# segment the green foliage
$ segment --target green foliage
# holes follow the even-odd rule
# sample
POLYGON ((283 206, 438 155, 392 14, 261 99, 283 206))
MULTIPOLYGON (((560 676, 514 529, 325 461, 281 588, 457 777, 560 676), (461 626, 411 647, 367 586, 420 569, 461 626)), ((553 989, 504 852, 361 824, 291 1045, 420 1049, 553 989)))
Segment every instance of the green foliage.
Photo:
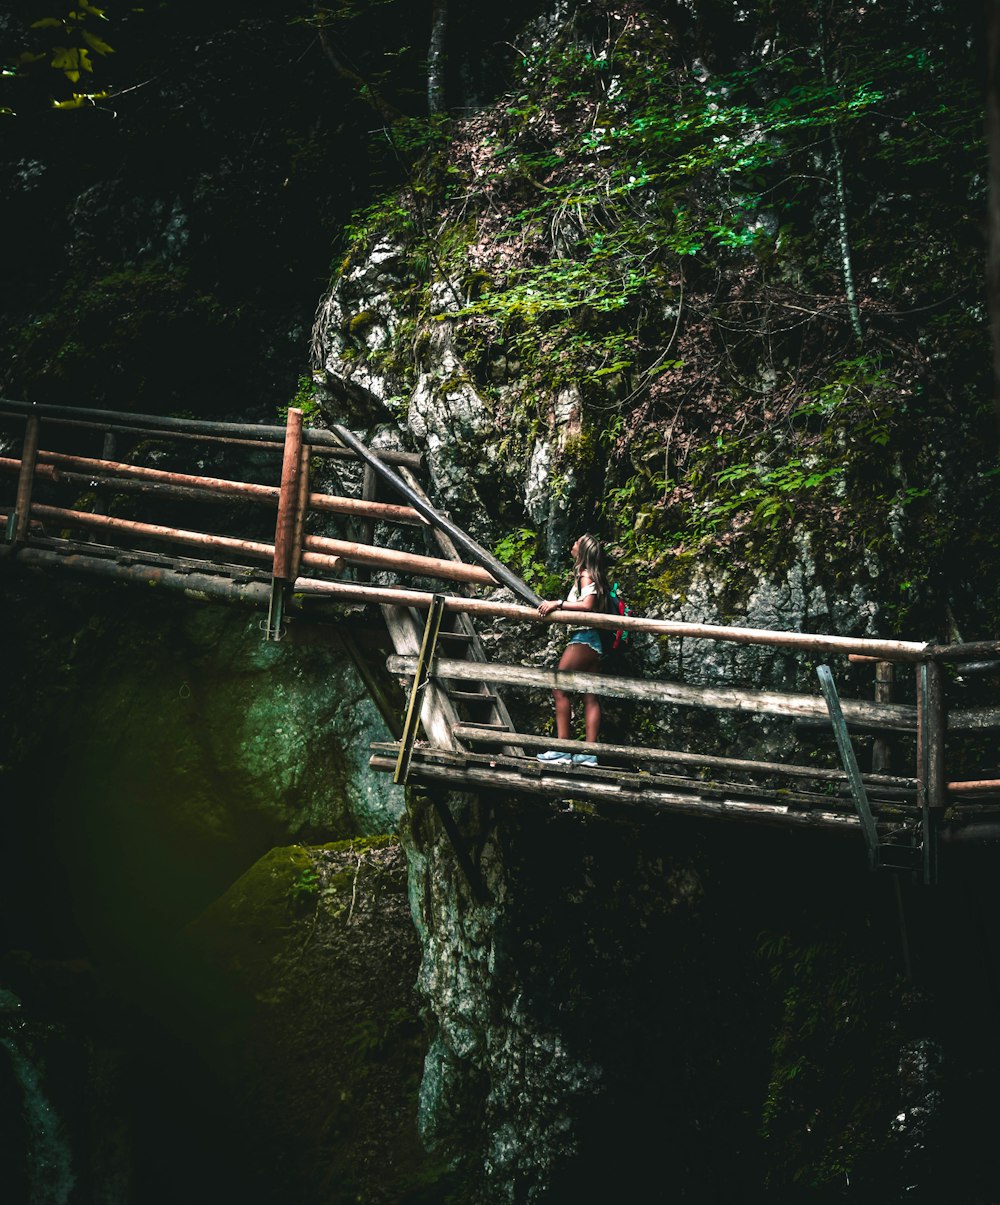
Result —
POLYGON ((289 887, 289 899, 293 907, 299 907, 304 903, 315 898, 318 892, 320 880, 315 868, 310 866, 302 870, 292 882, 289 887))
POLYGON ((503 563, 519 574, 526 583, 544 597, 550 597, 561 593, 562 581, 558 574, 551 573, 538 555, 539 532, 526 528, 519 528, 499 541, 493 549, 494 555, 503 563))
POLYGON ((105 10, 97 7, 86 0, 77 0, 71 8, 61 16, 45 16, 31 23, 30 28, 39 32, 38 41, 46 44, 43 50, 22 52, 18 60, 18 68, 25 69, 37 63, 46 63, 74 87, 69 97, 52 100, 52 107, 62 110, 78 109, 107 98, 109 94, 107 90, 77 91, 75 87, 83 77, 94 74, 94 55, 103 58, 114 53, 114 48, 101 36, 94 32, 94 23, 108 21, 105 10))
MULTIPOLYGON (((409 189, 370 209, 354 226, 349 261, 388 234, 401 249, 411 281, 397 299, 417 329, 412 356, 422 356, 420 328, 446 318, 478 391, 495 408, 505 456, 527 456, 538 432, 551 428, 555 396, 569 397, 602 454, 579 473, 568 448, 555 454, 547 487, 568 513, 598 508, 616 556, 658 575, 669 558, 696 549, 723 549, 732 567, 778 563, 795 549, 792 531, 814 532, 814 552, 855 565, 862 550, 889 549, 899 530, 887 520, 926 498, 936 396, 973 418, 982 410, 984 339, 968 288, 981 254, 968 219, 970 201, 983 191, 979 102, 962 67, 966 43, 928 10, 907 28, 908 45, 886 10, 868 5, 860 17, 796 9, 779 40, 746 55, 751 67, 714 73, 678 67, 676 32, 642 5, 630 19, 610 17, 606 42, 568 34, 542 41, 520 56, 521 80, 491 118, 455 126, 448 156, 436 146, 424 157, 409 189), (844 292, 840 217, 849 225, 863 346, 857 345, 844 292), (430 312, 431 286, 450 281, 459 310, 430 312), (846 184, 846 211, 840 215, 831 139, 836 136, 846 184)), ((499 554, 528 576, 540 574, 545 535, 519 526, 517 513, 499 554)))
POLYGON ((289 409, 293 407, 302 410, 304 426, 312 425, 321 415, 321 406, 316 393, 316 386, 311 376, 303 374, 299 376, 295 393, 289 404, 278 409, 278 418, 281 423, 286 423, 289 409))

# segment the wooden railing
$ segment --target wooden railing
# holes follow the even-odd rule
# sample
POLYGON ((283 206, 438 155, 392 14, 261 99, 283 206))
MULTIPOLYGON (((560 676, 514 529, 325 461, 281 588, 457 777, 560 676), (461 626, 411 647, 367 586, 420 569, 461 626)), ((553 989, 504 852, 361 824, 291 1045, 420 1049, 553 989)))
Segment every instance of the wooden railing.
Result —
MULTIPOLYGON (((304 426, 301 412, 292 407, 285 427, 225 423, 62 407, 37 407, 0 398, 0 422, 23 427, 20 456, 0 457, 0 472, 11 480, 10 503, 0 511, 6 534, 3 552, 28 565, 58 564, 128 580, 161 582, 201 595, 232 598, 268 607, 267 636, 280 638, 285 608, 301 598, 376 605, 400 612, 430 610, 434 590, 342 579, 345 567, 353 566, 359 578, 371 569, 466 589, 441 596, 443 612, 543 626, 580 623, 579 613, 558 610, 542 618, 531 589, 430 504, 411 476, 421 461, 414 453, 370 451, 343 427, 317 431, 304 426), (137 444, 179 442, 263 451, 274 455, 273 483, 254 482, 135 463, 141 455, 116 453, 116 442, 126 438, 137 444), (154 522, 109 514, 109 501, 118 496, 151 504, 225 504, 226 523, 233 524, 269 509, 275 518, 273 539, 253 530, 208 532, 170 522, 154 522), (362 497, 323 493, 310 486, 316 456, 359 461, 365 466, 362 497), (374 524, 431 529, 450 555, 437 557, 375 545, 374 524), (309 513, 346 516, 367 525, 365 540, 336 539, 307 531, 309 513), (100 456, 49 447, 67 427, 95 433, 103 440, 100 456), (498 586, 506 586, 521 602, 498 600, 498 586), (467 587, 487 587, 491 597, 475 597, 467 587), (393 492, 392 502, 377 496, 380 485, 393 492), (206 559, 194 560, 178 550, 193 550, 206 559)), ((971 807, 1000 796, 1000 778, 948 771, 948 735, 1000 728, 1000 707, 947 707, 948 666, 1000 661, 1000 640, 958 645, 744 628, 631 617, 627 625, 634 639, 662 637, 750 645, 815 658, 843 658, 872 667, 876 677, 875 698, 838 700, 847 727, 874 734, 872 766, 858 781, 879 803, 911 801, 936 826, 950 805, 971 807), (892 775, 888 752, 894 734, 911 738, 913 773, 892 775)), ((440 681, 491 683, 511 689, 560 689, 683 707, 739 712, 809 723, 830 723, 830 705, 818 694, 758 690, 744 685, 699 686, 667 681, 435 658, 430 672, 440 681)), ((597 744, 591 748, 602 757, 693 766, 703 771, 740 771, 845 784, 849 769, 821 769, 675 751, 597 744)), ((509 733, 497 736, 452 721, 447 734, 451 749, 512 744, 509 733)), ((394 656, 389 670, 403 679, 417 674, 413 656, 394 656)), ((588 615, 587 625, 610 630, 623 625, 619 615, 588 615)), ((563 743, 526 735, 518 742, 527 750, 563 743)))
MULTIPOLYGON (((174 578, 176 571, 204 570, 202 588, 223 597, 247 598, 246 582, 233 585, 211 572, 221 561, 268 565, 272 584, 267 632, 272 639, 280 635, 284 607, 301 574, 307 587, 339 574, 345 565, 375 568, 420 578, 496 586, 506 579, 527 591, 491 554, 460 532, 474 564, 308 533, 304 527, 309 512, 343 515, 364 521, 415 526, 450 525, 415 493, 416 506, 377 500, 378 473, 366 475, 366 497, 358 498, 314 492, 309 485, 312 455, 354 460, 363 458, 334 432, 304 428, 300 409, 290 408, 286 428, 216 422, 31 404, 0 398, 0 419, 25 424, 20 458, 0 457, 0 471, 17 476, 16 497, 0 518, 5 525, 7 550, 16 550, 24 562, 43 563, 53 555, 77 554, 76 567, 129 579, 188 585, 174 578), (281 453, 279 484, 271 485, 158 468, 114 458, 115 439, 123 434, 135 440, 190 441, 281 453), (112 516, 99 499, 124 494, 151 502, 232 503, 270 507, 276 514, 273 541, 112 516), (102 434, 104 451, 101 456, 83 456, 40 447, 41 425, 57 428, 73 427, 102 434), (215 559, 193 565, 184 558, 155 558, 156 564, 94 564, 94 554, 147 550, 150 543, 198 551, 215 559), (98 501, 88 509, 38 500, 40 487, 98 494, 98 501), (52 530, 93 532, 107 543, 61 539, 57 549, 45 535, 52 530)), ((419 455, 395 451, 372 453, 362 448, 363 457, 407 490, 394 471, 419 467, 419 455)))

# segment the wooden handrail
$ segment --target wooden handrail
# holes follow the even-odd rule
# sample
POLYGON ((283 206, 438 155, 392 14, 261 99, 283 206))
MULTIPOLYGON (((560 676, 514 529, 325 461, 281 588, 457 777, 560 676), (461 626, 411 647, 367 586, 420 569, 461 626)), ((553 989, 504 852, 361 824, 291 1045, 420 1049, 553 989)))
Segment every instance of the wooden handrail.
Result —
MULTIPOLYGON (((68 480, 79 481, 81 476, 73 473, 63 474, 58 466, 82 470, 87 480, 96 478, 97 484, 112 488, 121 484, 118 478, 176 486, 177 497, 190 497, 189 489, 230 497, 240 497, 252 502, 268 505, 276 505, 281 487, 221 478, 175 472, 97 458, 40 450, 35 473, 57 483, 64 475, 68 480)), ((410 507, 318 493, 309 493, 308 500, 309 509, 410 525, 429 526, 428 522, 410 507)), ((18 472, 21 462, 17 459, 0 457, 0 470, 18 472)))
MULTIPOLYGON (((32 503, 31 515, 43 519, 53 519, 70 526, 91 526, 102 530, 123 531, 148 539, 228 551, 253 559, 274 562, 274 544, 127 520, 86 512, 32 503)), ((303 563, 335 573, 340 571, 343 563, 340 557, 307 551, 303 556, 303 563)))
MULTIPOLYGON (((277 425, 252 424, 178 418, 173 416, 153 415, 92 408, 31 403, 0 397, 0 414, 21 417, 33 415, 75 425, 96 426, 106 430, 135 429, 148 433, 193 435, 209 441, 239 439, 265 446, 284 447, 285 428, 277 425)), ((359 458, 332 431, 309 427, 304 433, 305 442, 327 454, 339 455, 349 459, 359 458)), ((378 449, 370 454, 385 463, 419 468, 423 465, 421 454, 378 449)))
MULTIPOLYGON (((433 671, 438 679, 485 681, 504 685, 566 690, 571 693, 590 693, 602 696, 639 699, 648 701, 802 719, 828 719, 826 703, 821 697, 812 695, 749 690, 730 687, 700 687, 658 679, 634 679, 601 674, 539 669, 529 667, 438 658, 433 671)), ((841 701, 845 718, 853 724, 882 730, 911 731, 916 728, 916 708, 901 704, 885 704, 846 699, 841 701)), ((413 676, 417 659, 393 655, 386 660, 389 672, 403 676, 413 676)))
MULTIPOLYGON (((683 637, 776 647, 802 651, 846 654, 853 651, 868 652, 888 660, 912 662, 921 660, 927 648, 924 643, 728 627, 720 625, 695 624, 631 616, 626 620, 610 614, 586 613, 586 626, 612 631, 625 626, 630 633, 656 636, 683 637)), ((313 582, 309 579, 298 579, 295 590, 325 594, 347 601, 380 603, 429 609, 432 596, 429 592, 370 586, 349 582, 313 582)), ((446 611, 518 620, 542 625, 557 624, 581 626, 581 612, 557 610, 542 618, 534 607, 491 600, 447 596, 446 611)))

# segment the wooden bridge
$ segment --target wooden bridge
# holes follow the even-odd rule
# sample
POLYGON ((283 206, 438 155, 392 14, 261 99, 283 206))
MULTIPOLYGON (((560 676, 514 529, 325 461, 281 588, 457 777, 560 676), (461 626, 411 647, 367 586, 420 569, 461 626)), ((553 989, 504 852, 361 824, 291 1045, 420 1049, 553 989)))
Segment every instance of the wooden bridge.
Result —
MULTIPOLYGON (((535 593, 432 505, 418 480, 419 455, 366 448, 347 428, 307 429, 300 410, 289 409, 286 427, 212 422, 0 400, 0 431, 9 430, 0 464, 4 558, 9 566, 78 572, 175 589, 194 599, 227 599, 261 608, 265 638, 279 641, 288 629, 334 620, 395 740, 373 746, 370 766, 440 796, 444 789, 511 792, 608 808, 631 807, 848 834, 866 847, 871 867, 910 872, 935 882, 941 844, 1000 841, 1000 770, 982 768, 983 748, 1000 724, 1000 706, 949 707, 951 679, 1000 671, 1000 640, 951 645, 705 625, 632 617, 627 623, 633 641, 646 637, 757 645, 803 661, 870 666, 873 698, 841 698, 830 665, 816 665, 817 693, 763 691, 746 685, 703 686, 609 673, 574 673, 490 662, 475 625, 477 619, 541 625, 579 623, 579 615, 559 610, 541 619, 535 593), (517 731, 501 692, 556 688, 659 705, 769 716, 829 737, 828 765, 757 761, 688 749, 567 741, 517 731), (374 617, 388 637, 388 682, 410 683, 405 712, 350 636, 374 617), (309 532, 311 516, 339 515, 355 538, 337 539, 309 532), (179 525, 185 507, 202 516, 215 504, 226 535, 179 525), (597 755, 598 766, 539 762, 536 751, 550 748, 597 755), (205 470, 236 456, 263 481, 234 480, 205 470), (343 479, 334 494, 313 490, 317 461, 343 479), (386 546, 403 528, 425 541, 423 554, 386 546), (871 738, 870 766, 860 768, 851 733, 871 738)), ((595 614, 587 626, 617 628, 618 617, 595 614)))

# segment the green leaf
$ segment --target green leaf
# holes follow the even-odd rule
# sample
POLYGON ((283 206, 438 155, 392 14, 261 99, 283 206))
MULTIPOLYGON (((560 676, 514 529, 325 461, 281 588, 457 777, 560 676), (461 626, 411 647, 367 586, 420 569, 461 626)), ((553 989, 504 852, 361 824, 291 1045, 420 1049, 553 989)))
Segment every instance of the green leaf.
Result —
POLYGON ((106 42, 100 38, 86 30, 82 30, 82 34, 83 38, 94 51, 102 56, 114 53, 114 49, 106 42))

